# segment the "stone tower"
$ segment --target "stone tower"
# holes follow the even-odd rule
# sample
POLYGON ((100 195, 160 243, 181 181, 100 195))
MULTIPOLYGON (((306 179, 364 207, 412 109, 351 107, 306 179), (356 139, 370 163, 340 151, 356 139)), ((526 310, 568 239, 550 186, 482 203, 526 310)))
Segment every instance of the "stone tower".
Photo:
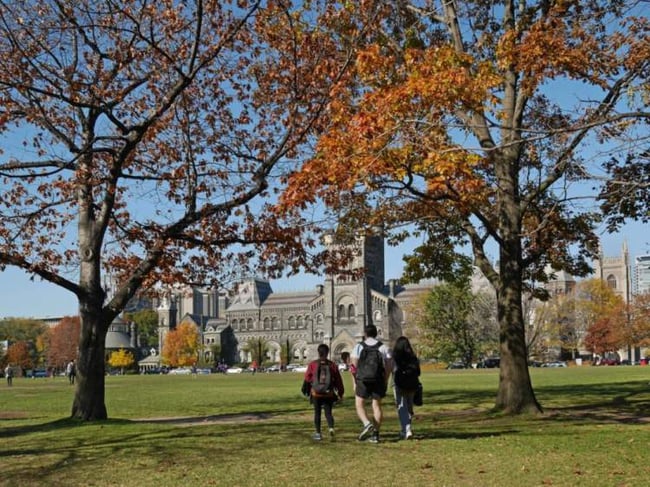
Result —
POLYGON ((621 297, 625 302, 629 302, 631 298, 631 289, 632 281, 630 261, 628 245, 626 241, 623 241, 621 256, 605 257, 601 247, 599 254, 599 258, 595 261, 596 275, 621 297))
POLYGON ((159 344, 158 348, 160 356, 162 353, 163 347, 166 335, 171 330, 175 329, 177 321, 177 313, 175 297, 170 293, 162 298, 157 309, 158 319, 158 332, 159 344))
MULTIPOLYGON (((328 326, 327 338, 334 338, 344 332, 358 340, 362 337, 364 328, 368 324, 372 323, 373 317, 371 296, 373 291, 381 292, 384 287, 385 270, 384 255, 384 239, 382 229, 374 228, 369 231, 363 232, 356 232, 352 244, 353 257, 349 265, 349 270, 356 273, 352 275, 344 274, 333 275, 329 274, 326 278, 324 289, 325 299, 325 322, 328 326)), ((337 249, 348 248, 350 244, 342 244, 334 240, 334 234, 325 235, 324 242, 328 250, 336 252, 337 249)))

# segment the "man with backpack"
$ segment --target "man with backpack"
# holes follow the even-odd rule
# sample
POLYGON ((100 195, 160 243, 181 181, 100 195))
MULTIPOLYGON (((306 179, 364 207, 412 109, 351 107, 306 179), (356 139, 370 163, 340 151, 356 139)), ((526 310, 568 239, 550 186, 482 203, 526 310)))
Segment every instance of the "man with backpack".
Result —
POLYGON ((372 443, 378 443, 381 424, 383 415, 381 400, 386 396, 388 380, 392 370, 392 361, 390 349, 382 342, 377 340, 377 329, 375 325, 369 323, 364 330, 364 341, 356 345, 352 353, 352 363, 356 369, 355 408, 358 416, 364 427, 358 437, 359 441, 367 440, 372 443), (374 423, 369 420, 366 410, 365 400, 371 399, 374 423))
POLYGON ((330 439, 334 439, 334 420, 332 412, 333 404, 338 400, 342 400, 344 393, 344 385, 337 364, 328 360, 329 348, 326 344, 320 344, 317 349, 319 358, 311 362, 306 370, 301 391, 303 395, 310 397, 310 401, 314 407, 314 420, 315 432, 312 437, 316 441, 322 440, 321 427, 321 412, 324 411, 329 430, 330 439))

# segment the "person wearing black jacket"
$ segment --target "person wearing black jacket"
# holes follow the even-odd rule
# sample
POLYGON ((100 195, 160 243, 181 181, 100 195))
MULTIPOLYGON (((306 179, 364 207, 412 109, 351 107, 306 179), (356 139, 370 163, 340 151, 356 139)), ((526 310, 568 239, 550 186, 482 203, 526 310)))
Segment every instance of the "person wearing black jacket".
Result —
POLYGON ((408 440, 414 436, 411 427, 411 422, 413 415, 413 400, 419 384, 420 368, 419 361, 407 337, 401 336, 396 341, 393 352, 394 371, 393 369, 394 396, 401 428, 400 433, 400 438, 408 440))

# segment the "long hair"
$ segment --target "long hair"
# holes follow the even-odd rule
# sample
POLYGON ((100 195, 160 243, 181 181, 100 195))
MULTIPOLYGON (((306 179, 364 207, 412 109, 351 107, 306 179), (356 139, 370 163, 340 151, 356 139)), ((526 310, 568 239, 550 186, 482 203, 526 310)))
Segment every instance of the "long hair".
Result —
POLYGON ((393 358, 397 364, 404 363, 414 358, 417 358, 415 353, 407 337, 401 335, 396 341, 393 350, 393 358))

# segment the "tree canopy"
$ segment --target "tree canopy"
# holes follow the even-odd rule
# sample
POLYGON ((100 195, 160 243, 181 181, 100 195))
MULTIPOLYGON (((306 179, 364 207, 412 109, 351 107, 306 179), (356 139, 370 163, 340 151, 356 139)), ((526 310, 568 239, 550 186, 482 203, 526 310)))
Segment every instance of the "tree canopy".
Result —
POLYGON ((323 129, 322 115, 331 97, 331 87, 346 74, 349 47, 363 28, 363 20, 348 21, 354 8, 334 8, 333 2, 299 2, 240 0, 148 1, 30 0, 0 3, 0 133, 5 139, 0 166, 0 268, 14 265, 77 295, 81 324, 77 382, 71 416, 89 420, 107 418, 104 396, 104 338, 111 322, 138 291, 158 284, 226 282, 251 268, 271 276, 286 269, 290 272, 311 264, 307 250, 314 241, 298 238, 310 226, 297 213, 270 211, 269 206, 309 138, 323 129), (102 274, 108 270, 117 278, 109 299, 102 285, 102 274), (331 36, 332 26, 348 25, 344 32, 331 36))
POLYGON ((293 175, 283 203, 290 206, 324 202, 352 228, 382 226, 397 240, 415 232, 424 241, 408 262, 414 276, 443 277, 466 271, 467 253, 497 291, 501 370, 495 408, 512 413, 541 410, 533 392, 528 371, 522 299, 526 291, 544 297, 540 284, 549 280, 548 267, 578 276, 587 275, 599 242, 594 230, 599 218, 592 205, 581 205, 582 198, 598 183, 592 179, 615 154, 636 160, 647 148, 649 42, 647 17, 643 15, 643 3, 634 1, 451 1, 391 1, 363 47, 355 52, 353 82, 340 85, 337 98, 329 105, 331 123, 318 141, 317 155, 293 175))

